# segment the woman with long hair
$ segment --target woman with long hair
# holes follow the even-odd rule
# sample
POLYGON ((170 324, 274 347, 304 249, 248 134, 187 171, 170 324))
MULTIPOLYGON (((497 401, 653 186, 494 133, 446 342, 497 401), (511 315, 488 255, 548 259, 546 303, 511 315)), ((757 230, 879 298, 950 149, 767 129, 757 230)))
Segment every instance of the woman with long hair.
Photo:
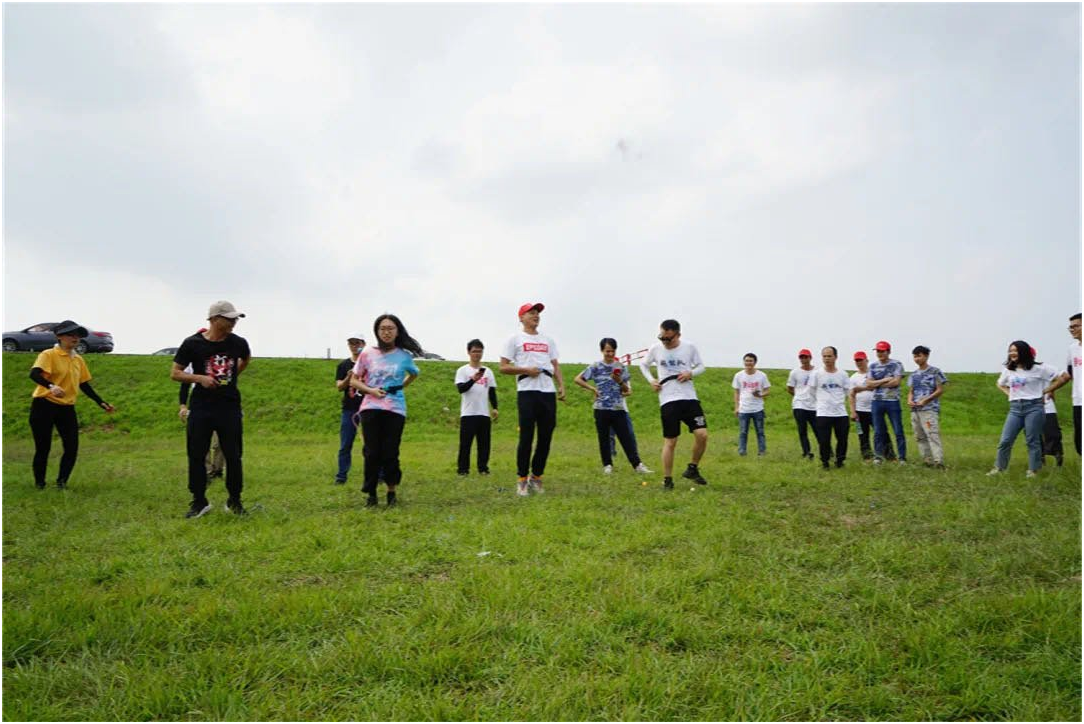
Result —
POLYGON ((998 446, 995 466, 987 475, 994 476, 1006 470, 1009 464, 1012 447, 1020 431, 1024 430, 1028 453, 1028 466, 1027 477, 1034 477, 1043 465, 1041 436, 1044 422, 1044 389, 1056 375, 1053 368, 1037 363, 1030 346, 1026 341, 1016 340, 1009 345, 1005 367, 996 385, 1008 396, 1010 406, 998 446))
POLYGON ((399 459, 400 444, 406 418, 406 401, 403 392, 420 373, 413 359, 423 353, 421 345, 411 337, 399 318, 392 314, 385 313, 377 317, 372 328, 377 343, 368 347, 358 355, 350 384, 365 395, 360 407, 361 426, 365 442, 364 451, 364 480, 363 491, 368 495, 366 507, 377 506, 377 486, 379 476, 382 470, 387 489, 387 506, 396 506, 396 489, 402 477, 399 459))

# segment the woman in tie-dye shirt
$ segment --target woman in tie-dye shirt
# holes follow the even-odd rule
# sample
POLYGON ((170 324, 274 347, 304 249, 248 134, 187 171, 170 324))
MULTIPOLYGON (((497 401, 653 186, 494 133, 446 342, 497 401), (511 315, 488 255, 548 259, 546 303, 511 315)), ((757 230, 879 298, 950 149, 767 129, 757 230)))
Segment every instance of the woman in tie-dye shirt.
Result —
POLYGON ((373 330, 377 343, 361 352, 353 369, 350 384, 366 395, 360 407, 361 426, 365 442, 364 453, 364 492, 368 494, 367 507, 377 506, 377 487, 379 472, 383 470, 387 491, 387 505, 396 505, 396 488, 402 476, 399 460, 399 449, 406 418, 406 402, 403 391, 420 373, 412 357, 423 354, 420 344, 410 336, 400 320, 394 315, 385 313, 376 319, 373 330))

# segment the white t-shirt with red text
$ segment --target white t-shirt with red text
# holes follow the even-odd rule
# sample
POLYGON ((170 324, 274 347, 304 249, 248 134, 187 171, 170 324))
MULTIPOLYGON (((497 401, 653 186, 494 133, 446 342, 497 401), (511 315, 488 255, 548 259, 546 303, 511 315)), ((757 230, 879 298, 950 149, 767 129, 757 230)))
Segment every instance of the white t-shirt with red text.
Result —
POLYGON ((557 388, 551 375, 555 372, 553 361, 559 358, 557 347, 554 341, 546 335, 539 333, 532 335, 521 331, 510 338, 503 347, 501 357, 509 360, 514 367, 536 367, 551 374, 540 374, 536 377, 517 375, 517 391, 535 391, 555 393, 557 388))

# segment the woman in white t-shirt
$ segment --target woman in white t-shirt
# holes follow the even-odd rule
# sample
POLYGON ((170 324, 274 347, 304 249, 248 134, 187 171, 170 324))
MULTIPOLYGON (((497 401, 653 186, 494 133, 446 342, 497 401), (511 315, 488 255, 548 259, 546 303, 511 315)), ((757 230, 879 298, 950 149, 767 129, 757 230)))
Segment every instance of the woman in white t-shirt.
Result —
POLYGON ((1055 375, 1053 368, 1036 363, 1034 356, 1027 342, 1018 339, 1010 344, 1004 370, 998 380, 998 386, 1009 398, 1010 406, 998 446, 995 466, 987 475, 996 475, 1007 469, 1013 445, 1020 431, 1024 429, 1028 453, 1028 468, 1027 477, 1033 477, 1041 469, 1043 462, 1041 437, 1044 420, 1044 390, 1055 375))
POLYGON ((816 407, 815 431, 818 442, 821 462, 824 469, 830 469, 830 461, 833 455, 831 440, 833 432, 836 439, 835 464, 838 469, 843 467, 848 447, 849 415, 847 408, 848 394, 851 387, 850 377, 843 371, 836 368, 838 353, 835 347, 829 346, 822 349, 822 368, 811 372, 809 384, 815 395, 816 407))

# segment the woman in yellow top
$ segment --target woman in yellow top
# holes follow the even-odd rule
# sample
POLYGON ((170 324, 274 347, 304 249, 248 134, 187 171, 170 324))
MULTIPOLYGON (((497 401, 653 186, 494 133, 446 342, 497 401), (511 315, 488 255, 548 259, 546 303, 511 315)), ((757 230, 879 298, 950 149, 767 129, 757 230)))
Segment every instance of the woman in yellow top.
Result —
POLYGON ((87 330, 68 319, 53 328, 59 342, 55 347, 39 354, 29 375, 37 385, 33 393, 30 415, 30 423, 35 445, 35 453, 32 464, 36 488, 44 489, 47 463, 52 441, 52 431, 55 427, 62 441, 63 449, 57 481, 58 488, 65 488, 76 461, 78 450, 78 422, 75 411, 75 402, 80 390, 109 414, 114 412, 114 407, 101 399, 90 386, 91 375, 83 358, 73 351, 81 339, 88 335, 87 330))

